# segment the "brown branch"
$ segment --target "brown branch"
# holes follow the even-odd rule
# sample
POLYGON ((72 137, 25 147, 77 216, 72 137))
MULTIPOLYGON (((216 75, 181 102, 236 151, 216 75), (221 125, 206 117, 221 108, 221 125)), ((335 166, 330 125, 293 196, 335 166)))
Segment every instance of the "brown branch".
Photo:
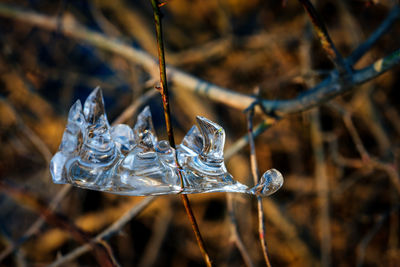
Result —
POLYGON ((155 197, 147 197, 138 204, 134 206, 110 226, 105 230, 92 239, 88 242, 77 248, 65 255, 64 255, 49 265, 49 267, 55 267, 60 266, 69 262, 77 258, 87 252, 93 249, 91 244, 103 241, 108 239, 112 236, 120 232, 123 227, 131 220, 136 216, 153 201, 155 200, 155 197))
POLYGON ((342 165, 346 165, 355 168, 361 168, 365 167, 377 169, 386 172, 390 180, 394 186, 397 192, 400 194, 400 177, 397 166, 380 160, 374 157, 369 155, 353 122, 351 113, 338 105, 331 104, 330 107, 332 107, 342 115, 346 127, 349 132, 352 139, 362 159, 361 161, 357 159, 346 159, 342 157, 337 156, 337 157, 342 165))
MULTIPOLYGON (((151 0, 151 4, 153 8, 153 12, 155 24, 157 40, 159 63, 160 76, 161 86, 161 93, 163 105, 164 114, 168 136, 170 144, 172 148, 176 149, 173 130, 171 122, 170 108, 169 103, 167 78, 165 60, 162 27, 160 9, 160 5, 158 0, 151 0)), ((207 266, 212 267, 211 260, 207 251, 197 222, 193 212, 188 198, 186 194, 181 194, 181 198, 185 208, 187 214, 192 226, 200 251, 207 266)), ((177 158, 177 154, 175 154, 175 162, 178 168, 178 172, 180 179, 182 188, 184 185, 183 180, 183 176, 180 170, 181 169, 177 158)))
MULTIPOLYGON (((1 262, 12 253, 14 252, 23 244, 33 236, 36 235, 44 223, 46 221, 41 217, 39 217, 25 232, 18 240, 14 242, 9 244, 0 254, 0 262, 1 262)), ((64 185, 57 193, 50 202, 49 207, 50 211, 54 211, 63 198, 66 196, 72 187, 71 185, 64 185)))
POLYGON ((230 194, 229 192, 226 197, 227 197, 227 206, 228 214, 230 222, 231 233, 233 238, 233 240, 237 247, 243 259, 246 266, 249 267, 253 267, 254 265, 247 250, 246 249, 240 236, 238 228, 238 225, 234 211, 234 203, 231 192, 230 194))
POLYGON ((356 63, 365 53, 369 51, 374 44, 382 37, 382 35, 389 31, 390 27, 399 19, 400 15, 400 6, 396 3, 386 18, 377 29, 368 39, 352 52, 350 56, 345 60, 348 62, 352 65, 356 63))
MULTIPOLYGON (((250 148, 250 153, 251 167, 254 184, 257 184, 259 181, 259 172, 257 163, 256 152, 253 133, 253 124, 254 108, 251 108, 248 112, 247 116, 248 128, 248 140, 250 148)), ((265 228, 264 215, 262 198, 259 196, 257 196, 257 205, 258 217, 259 237, 266 266, 271 267, 271 264, 269 259, 267 245, 265 237, 265 228)))
POLYGON ((168 207, 162 209, 162 211, 158 214, 153 226, 152 234, 145 248, 141 258, 137 266, 142 267, 146 267, 153 266, 155 261, 158 257, 158 254, 161 248, 167 234, 171 221, 173 214, 168 203, 168 207))
MULTIPOLYGON (((230 148, 225 151, 225 157, 224 155, 225 160, 228 160, 247 145, 249 141, 249 135, 245 134, 230 146, 230 148)), ((272 118, 267 118, 256 126, 253 130, 253 136, 254 138, 258 136, 268 129, 278 121, 278 119, 272 118)))
POLYGON ((363 266, 366 250, 367 247, 373 238, 378 232, 382 226, 383 224, 391 214, 399 212, 398 211, 400 206, 398 204, 389 211, 385 213, 380 215, 376 221, 375 224, 368 232, 363 238, 357 247, 357 265, 355 266, 359 267, 363 266))
MULTIPOLYGON (((350 77, 343 82, 336 71, 332 71, 330 76, 304 94, 289 100, 262 100, 261 103, 266 111, 281 116, 291 113, 300 112, 321 104, 339 95, 346 93, 355 87, 376 77, 389 70, 400 63, 400 49, 393 53, 360 70, 355 70, 350 77)), ((61 31, 64 35, 90 44, 106 51, 114 53, 142 66, 154 77, 156 77, 154 70, 157 69, 156 61, 148 54, 140 50, 125 44, 120 41, 110 38, 100 33, 92 31, 80 25, 71 16, 64 16, 61 31)), ((250 106, 256 100, 254 97, 229 90, 207 82, 169 66, 168 71, 169 78, 172 83, 178 85, 182 88, 207 97, 214 101, 222 103, 236 109, 243 110, 250 106)), ((54 31, 59 30, 56 18, 38 14, 31 11, 24 11, 4 4, 0 4, 0 15, 9 18, 21 21, 34 26, 40 27, 45 30, 54 31)))
POLYGON ((136 112, 143 104, 148 102, 152 97, 156 95, 157 91, 155 90, 149 90, 125 109, 113 122, 112 124, 113 126, 124 122, 131 118, 136 112))
POLYGON ((331 38, 330 37, 326 27, 323 21, 320 17, 312 4, 310 0, 298 0, 303 6, 309 16, 310 17, 315 30, 322 46, 322 47, 334 64, 340 73, 345 73, 349 74, 352 72, 350 67, 343 58, 335 46, 331 38))
MULTIPOLYGON (((83 231, 72 222, 65 217, 52 211, 42 200, 36 197, 29 192, 6 183, 2 180, 0 183, 0 190, 7 194, 16 201, 36 212, 40 214, 44 219, 48 223, 54 225, 63 229, 69 232, 72 237, 78 242, 84 244, 90 242, 90 237, 87 233, 83 231)), ((116 261, 111 250, 107 245, 103 244, 97 244, 89 243, 93 250, 96 259, 99 265, 107 267, 118 266, 116 261)))
POLYGON ((315 166, 315 177, 319 208, 319 229, 321 233, 320 248, 321 246, 321 260, 322 266, 331 266, 331 261, 332 239, 330 225, 329 193, 329 186, 326 162, 323 146, 323 139, 321 129, 319 113, 318 109, 311 111, 310 118, 311 116, 311 140, 314 154, 315 166))

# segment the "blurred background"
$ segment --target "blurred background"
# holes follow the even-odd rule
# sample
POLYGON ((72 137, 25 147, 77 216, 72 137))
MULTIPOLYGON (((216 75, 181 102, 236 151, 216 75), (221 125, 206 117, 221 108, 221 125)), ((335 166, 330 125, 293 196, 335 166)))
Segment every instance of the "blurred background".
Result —
MULTIPOLYGON (((160 95, 151 92, 159 79, 132 60, 61 32, 63 18, 154 56, 157 51, 151 2, 143 0, 131 1, 126 0, 68 1, 18 0, 0 2, 0 194, 0 266, 45 266, 61 258, 104 230, 137 205, 143 206, 137 215, 107 238, 108 246, 121 266, 205 266, 179 196, 160 196, 144 204, 145 197, 126 197, 52 184, 49 172, 49 161, 58 148, 65 126, 69 108, 79 98, 82 102, 97 85, 103 90, 108 118, 111 123, 136 102, 135 108, 122 119, 132 127, 138 112, 146 105, 150 105, 159 139, 167 139, 160 95), (59 22, 57 29, 21 20, 4 15, 4 5, 20 10, 28 10, 59 22)), ((271 197, 263 199, 266 227, 266 237, 272 266, 399 266, 400 259, 399 240, 399 176, 400 128, 399 101, 400 71, 398 67, 313 110, 286 116, 256 138, 256 151, 260 172, 276 167, 285 177, 284 187, 271 197)), ((294 98, 326 77, 333 66, 323 51, 304 10, 298 1, 225 0, 205 1, 168 0, 162 8, 167 63, 185 72, 233 91, 252 95, 257 86, 261 97, 272 100, 294 98)), ((265 266, 258 238, 256 199, 246 195, 215 193, 189 196, 209 253, 216 266, 265 266), (245 250, 238 249, 238 236, 243 243, 245 250), (251 264, 243 259, 243 253, 251 258, 251 264), (234 227, 230 211, 234 211, 234 227)), ((372 33, 388 15, 396 1, 373 0, 341 1, 321 0, 315 5, 339 51, 346 57, 372 33)), ((202 115, 223 126, 227 134, 226 151, 247 132, 246 116, 242 111, 217 103, 171 84, 171 107, 177 144, 195 122, 195 115, 202 115)), ((363 68, 400 47, 400 26, 398 21, 357 64, 355 68, 363 68)), ((227 168, 238 181, 252 186, 249 151, 247 146, 227 160, 227 168)), ((98 266, 98 248, 90 245, 87 252, 67 262, 63 266, 98 266)), ((258 113, 254 119, 255 126, 266 117, 258 113)))

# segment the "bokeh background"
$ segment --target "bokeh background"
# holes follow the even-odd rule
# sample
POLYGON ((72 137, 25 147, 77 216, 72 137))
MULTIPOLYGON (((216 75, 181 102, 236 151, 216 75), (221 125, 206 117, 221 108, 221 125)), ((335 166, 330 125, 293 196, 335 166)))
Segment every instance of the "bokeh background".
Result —
MULTIPOLYGON (((263 200, 266 220, 266 235, 271 263, 276 266, 399 266, 399 160, 400 128, 399 101, 400 71, 398 67, 313 110, 286 116, 256 138, 256 149, 259 169, 263 172, 272 167, 281 171, 286 179, 283 188, 274 195, 263 200)), ((111 123, 130 106, 157 85, 158 79, 132 60, 63 34, 60 30, 53 31, 16 19, 5 18, 0 12, 0 178, 0 240, 1 266, 46 266, 88 241, 76 237, 71 229, 73 224, 85 232, 81 237, 94 237, 143 200, 145 197, 126 197, 52 184, 49 172, 49 162, 60 142, 70 106, 78 99, 84 100, 97 85, 103 90, 108 118, 111 123), (43 215, 46 222, 39 223, 43 215)), ((201 1, 170 0, 162 7, 167 63, 197 77, 234 91, 252 95, 257 86, 261 97, 272 100, 294 98, 328 75, 333 66, 321 48, 307 16, 298 1, 225 0, 201 1)), ((157 197, 107 241, 117 261, 123 266, 203 266, 203 262, 179 195, 157 197)), ((90 29, 156 56, 157 50, 151 6, 146 0, 48 1, 38 0, 22 1, 0 1, 0 11, 4 5, 33 12, 55 19, 68 18, 90 29)), ((191 195, 190 199, 211 258, 216 266, 244 266, 244 261, 237 246, 229 211, 233 210, 239 235, 254 266, 265 266, 258 238, 256 200, 251 196, 216 193, 191 195)), ((340 52, 346 57, 373 32, 386 17, 396 1, 347 0, 343 1, 321 0, 315 5, 340 52)), ((205 116, 223 126, 227 135, 226 149, 247 133, 246 115, 241 111, 212 101, 171 84, 171 105, 174 129, 178 143, 195 122, 195 115, 205 116)), ((400 26, 398 21, 357 64, 356 68, 364 67, 400 47, 400 26)), ((227 160, 228 169, 241 183, 252 184, 248 146, 227 160)), ((167 139, 159 93, 153 93, 125 122, 133 126, 137 113, 145 105, 150 105, 159 139, 167 139)), ((63 266, 96 266, 100 264, 92 252, 86 252, 63 266)), ((255 124, 266 118, 262 114, 256 114, 255 124)))

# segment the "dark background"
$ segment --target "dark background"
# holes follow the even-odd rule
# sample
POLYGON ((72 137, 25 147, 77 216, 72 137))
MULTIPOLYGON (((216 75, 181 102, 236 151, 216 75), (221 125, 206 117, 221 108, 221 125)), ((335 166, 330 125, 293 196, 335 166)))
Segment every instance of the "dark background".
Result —
MULTIPOLYGON (((314 110, 287 116, 256 139, 257 157, 261 173, 272 167, 281 171, 286 179, 283 188, 264 202, 269 252, 273 266, 317 266, 329 263, 333 266, 398 266, 400 261, 399 244, 399 190, 395 186, 398 173, 400 132, 399 97, 400 73, 397 67, 385 74, 320 107, 318 112, 314 110), (327 199, 320 192, 321 169, 328 182, 327 199), (323 148, 323 160, 316 160, 315 148, 323 148), (323 216, 324 207, 329 207, 328 216, 323 216), (322 145, 314 142, 317 137, 322 138, 322 145), (321 127, 311 132, 319 120, 321 127), (327 260, 321 260, 321 255, 330 255, 327 260), (330 233, 327 240, 323 228, 330 233)), ((109 121, 113 121, 128 106, 157 83, 141 66, 122 57, 56 32, 0 16, 0 178, 5 183, 0 194, 0 252, 19 239, 44 211, 22 197, 26 195, 41 199, 46 207, 63 186, 52 184, 48 169, 49 157, 57 151, 65 125, 69 108, 76 99, 83 101, 96 86, 102 87, 109 121), (17 197, 10 188, 24 191, 17 197)), ((262 97, 269 99, 292 99, 322 79, 333 66, 321 48, 307 16, 298 1, 225 0, 211 1, 170 0, 162 7, 167 58, 167 63, 195 76, 238 92, 252 94, 258 85, 262 97)), ((202 259, 179 196, 160 196, 108 241, 118 262, 123 266, 203 266, 202 259)), ((69 16, 87 28, 99 32, 156 56, 157 51, 151 7, 148 1, 101 0, 95 1, 0 1, 4 4, 57 18, 69 16)), ((391 9, 394 1, 324 1, 318 1, 316 9, 324 20, 339 51, 346 57, 376 29, 391 9)), ((190 199, 211 257, 216 266, 244 266, 243 261, 233 239, 227 208, 227 195, 222 193, 192 195, 190 199)), ((57 212, 93 236, 115 221, 127 210, 141 201, 144 197, 124 197, 75 188, 71 188, 57 208, 57 212)), ((206 116, 224 127, 227 134, 226 150, 236 140, 247 133, 246 117, 243 112, 198 96, 171 84, 171 108, 177 144, 195 122, 195 115, 206 116)), ((44 266, 80 245, 67 230, 49 220, 33 236, 1 262, 0 266, 44 266)), ((258 239, 256 202, 252 196, 233 195, 239 232, 255 266, 264 264, 258 239)), ((400 29, 398 21, 359 62, 355 68, 362 68, 400 47, 400 29)), ((227 162, 228 169, 239 182, 252 185, 249 161, 249 151, 247 147, 227 162)), ((159 139, 166 139, 161 99, 157 93, 149 102, 159 139)), ((99 265, 92 253, 87 253, 65 266, 94 266, 99 265)), ((255 124, 264 118, 256 115, 255 124)), ((136 116, 127 122, 132 126, 136 116)))

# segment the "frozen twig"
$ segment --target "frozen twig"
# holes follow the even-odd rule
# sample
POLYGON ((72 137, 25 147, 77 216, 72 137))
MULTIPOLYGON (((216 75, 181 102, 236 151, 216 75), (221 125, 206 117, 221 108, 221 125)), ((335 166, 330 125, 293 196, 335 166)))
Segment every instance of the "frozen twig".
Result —
MULTIPOLYGON (((170 144, 172 148, 176 149, 173 130, 171 120, 168 92, 168 87, 166 69, 163 39, 162 23, 161 19, 160 8, 160 4, 158 0, 151 0, 151 5, 152 5, 155 24, 156 31, 158 52, 159 64, 161 86, 160 90, 162 98, 164 114, 166 125, 168 137, 170 144)), ((181 194, 181 198, 190 221, 201 253, 203 257, 205 263, 208 267, 212 266, 211 260, 207 251, 195 217, 193 212, 188 198, 186 194, 181 194)), ((183 179, 181 171, 179 170, 178 173, 180 177, 181 186, 183 189, 183 179)), ((175 155, 175 160, 176 164, 180 169, 178 160, 175 155)))

